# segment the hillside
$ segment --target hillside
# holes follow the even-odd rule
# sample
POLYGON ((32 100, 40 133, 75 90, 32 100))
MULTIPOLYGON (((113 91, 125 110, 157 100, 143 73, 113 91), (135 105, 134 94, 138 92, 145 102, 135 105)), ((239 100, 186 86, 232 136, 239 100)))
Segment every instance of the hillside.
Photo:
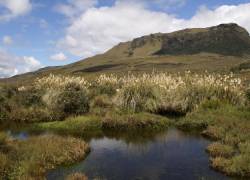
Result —
POLYGON ((187 70, 202 72, 206 70, 214 72, 226 72, 233 70, 236 72, 242 72, 248 77, 250 75, 248 65, 250 62, 250 37, 248 32, 243 28, 235 24, 222 24, 217 26, 206 28, 200 28, 186 29, 170 33, 159 33, 141 37, 128 42, 124 42, 119 44, 103 54, 88 58, 69 65, 58 67, 51 67, 42 69, 35 72, 20 75, 7 79, 9 81, 15 81, 19 80, 23 81, 33 79, 37 77, 46 75, 50 73, 63 74, 92 75, 98 73, 127 73, 128 71, 137 72, 151 71, 155 70, 159 71, 176 72, 181 72, 187 70))

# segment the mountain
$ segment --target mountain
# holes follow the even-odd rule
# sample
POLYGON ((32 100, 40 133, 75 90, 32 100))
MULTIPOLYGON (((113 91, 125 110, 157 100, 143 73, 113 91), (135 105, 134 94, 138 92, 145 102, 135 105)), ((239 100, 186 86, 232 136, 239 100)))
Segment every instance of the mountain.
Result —
POLYGON ((161 33, 153 34, 141 37, 128 42, 124 42, 117 45, 103 54, 88 58, 69 65, 58 67, 49 67, 33 72, 20 75, 7 79, 9 81, 21 81, 33 79, 37 77, 46 75, 50 73, 59 74, 71 74, 91 76, 100 73, 127 73, 128 71, 137 72, 153 71, 153 69, 158 71, 177 72, 181 72, 188 70, 199 72, 206 70, 214 72, 227 72, 231 70, 240 71, 242 66, 244 67, 244 73, 250 76, 249 70, 245 64, 250 64, 250 37, 248 32, 244 28, 232 23, 230 24, 223 24, 216 26, 205 28, 198 28, 186 29, 170 33, 161 33))

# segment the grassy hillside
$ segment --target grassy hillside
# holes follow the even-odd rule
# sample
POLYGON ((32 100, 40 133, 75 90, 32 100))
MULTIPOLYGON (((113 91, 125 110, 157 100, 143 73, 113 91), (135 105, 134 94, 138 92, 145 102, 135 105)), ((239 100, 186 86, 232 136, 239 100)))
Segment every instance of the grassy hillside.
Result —
POLYGON ((188 70, 196 72, 202 72, 206 70, 210 72, 219 72, 226 73, 232 70, 233 71, 243 77, 250 79, 249 65, 250 61, 250 37, 247 31, 243 28, 235 24, 223 24, 215 27, 203 28, 187 29, 171 33, 161 33, 140 37, 128 42, 121 43, 111 49, 103 54, 88 58, 65 66, 44 68, 38 71, 16 76, 8 79, 2 80, 2 82, 28 82, 35 78, 47 75, 51 73, 56 74, 66 74, 91 76, 103 73, 127 74, 129 72, 137 73, 157 71, 172 72, 182 72, 188 70))

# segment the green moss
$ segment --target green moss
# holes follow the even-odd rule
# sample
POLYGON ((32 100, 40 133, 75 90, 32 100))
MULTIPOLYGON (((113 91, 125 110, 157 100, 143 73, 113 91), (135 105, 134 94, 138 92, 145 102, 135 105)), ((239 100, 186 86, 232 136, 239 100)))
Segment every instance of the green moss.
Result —
POLYGON ((59 121, 43 123, 38 123, 31 126, 30 129, 36 131, 49 131, 64 134, 68 134, 87 135, 93 135, 101 133, 101 130, 102 126, 100 118, 93 116, 80 116, 76 117, 73 117, 69 118, 64 121, 59 121))
POLYGON ((110 113, 105 114, 107 115, 103 118, 103 126, 105 129, 126 130, 137 130, 141 129, 156 130, 165 129, 170 126, 171 123, 169 119, 165 117, 148 113, 144 113, 126 114, 122 114, 110 112, 110 113))

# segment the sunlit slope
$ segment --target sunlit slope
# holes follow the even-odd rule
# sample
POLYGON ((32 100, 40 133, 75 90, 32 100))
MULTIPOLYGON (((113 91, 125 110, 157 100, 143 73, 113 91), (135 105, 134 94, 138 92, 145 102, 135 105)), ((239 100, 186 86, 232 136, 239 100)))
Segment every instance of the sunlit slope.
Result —
POLYGON ((65 66, 45 68, 38 71, 17 76, 8 79, 8 81, 28 81, 37 77, 46 75, 51 73, 58 74, 71 74, 91 76, 102 73, 116 73, 121 74, 129 72, 135 72, 135 73, 156 71, 173 72, 182 72, 186 70, 189 70, 197 72, 209 71, 216 72, 228 72, 232 70, 237 73, 244 73, 244 76, 248 77, 250 66, 248 65, 250 62, 250 37, 248 32, 243 28, 235 24, 220 24, 222 25, 206 28, 202 28, 186 29, 170 33, 159 33, 141 37, 128 42, 124 42, 117 45, 108 51, 106 53, 82 60, 65 66))

